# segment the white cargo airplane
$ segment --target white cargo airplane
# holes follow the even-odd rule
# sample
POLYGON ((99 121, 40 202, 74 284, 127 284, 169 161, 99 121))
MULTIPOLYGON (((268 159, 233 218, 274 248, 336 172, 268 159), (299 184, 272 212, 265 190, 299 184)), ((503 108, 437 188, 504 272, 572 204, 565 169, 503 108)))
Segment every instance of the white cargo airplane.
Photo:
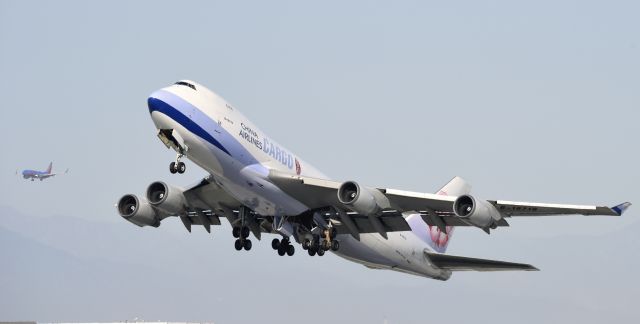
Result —
POLYGON ((279 234, 283 239, 274 238, 271 245, 281 256, 294 254, 293 241, 299 243, 311 256, 322 255, 329 250, 346 259, 375 269, 388 269, 441 280, 449 279, 453 271, 538 270, 531 265, 456 256, 444 254, 455 226, 475 226, 487 232, 501 226, 508 226, 506 218, 522 216, 566 215, 571 214, 620 216, 631 204, 627 202, 614 207, 552 204, 480 199, 470 194, 470 185, 457 176, 434 194, 362 186, 355 181, 335 182, 267 136, 229 103, 202 85, 184 80, 152 93, 148 99, 148 107, 160 139, 167 147, 177 151, 176 161, 170 164, 170 173, 184 173, 186 168, 181 158, 186 157, 207 171, 210 175, 191 187, 185 189, 154 181, 148 188, 145 199, 129 194, 122 197, 117 204, 119 215, 138 226, 159 226, 162 220, 170 215, 179 217, 189 232, 194 224, 204 226, 209 233, 211 225, 220 225, 220 217, 224 217, 232 224, 236 250, 251 250, 251 233, 260 241, 262 233, 279 234))

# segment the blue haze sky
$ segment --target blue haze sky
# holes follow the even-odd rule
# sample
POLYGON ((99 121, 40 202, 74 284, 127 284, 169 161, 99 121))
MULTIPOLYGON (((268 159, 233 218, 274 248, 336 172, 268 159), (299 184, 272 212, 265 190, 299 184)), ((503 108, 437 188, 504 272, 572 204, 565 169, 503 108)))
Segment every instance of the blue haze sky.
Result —
MULTIPOLYGON (((84 294, 73 290, 59 298, 60 307, 33 307, 0 291, 0 319, 77 320, 123 320, 137 315, 149 319, 242 322, 233 303, 238 288, 261 291, 241 297, 257 311, 243 314, 247 320, 279 321, 269 313, 283 305, 271 296, 283 295, 293 304, 283 322, 299 322, 300 316, 313 316, 321 301, 336 300, 340 322, 423 323, 429 316, 442 322, 465 323, 477 316, 497 322, 565 320, 588 322, 615 319, 631 321, 640 290, 636 277, 640 244, 631 238, 629 246, 614 244, 617 237, 632 237, 640 227, 636 205, 622 218, 513 219, 510 226, 489 236, 474 228, 457 230, 450 246, 450 253, 533 263, 543 272, 507 274, 462 273, 445 283, 389 272, 372 271, 333 256, 311 259, 300 254, 283 261, 264 243, 249 255, 236 256, 228 225, 214 229, 213 241, 198 228, 189 236, 176 220, 155 229, 138 229, 119 218, 113 205, 123 193, 141 193, 155 179, 186 186, 206 174, 190 162, 185 176, 169 175, 167 165, 175 156, 158 141, 146 105, 147 94, 179 79, 193 79, 225 97, 270 136, 336 180, 355 180, 367 185, 431 192, 458 174, 473 184, 475 194, 483 198, 583 204, 613 204, 628 200, 638 203, 640 88, 640 3, 633 1, 388 1, 332 1, 176 2, 0 1, 0 91, 4 141, 0 170, 0 205, 9 213, 52 219, 59 217, 104 227, 137 243, 179 244, 185 251, 156 251, 139 259, 152 269, 179 260, 197 268, 201 259, 211 277, 204 286, 199 278, 186 278, 184 299, 148 301, 138 314, 119 303, 117 294, 105 296, 104 312, 74 316, 73 301, 84 294), (43 169, 53 159, 55 172, 70 168, 70 173, 41 183, 26 182, 13 173, 22 168, 43 169), (616 263, 613 270, 585 251, 594 250, 616 263), (189 289, 199 289, 197 301, 189 300, 189 289), (315 307, 297 299, 308 299, 319 298, 315 307), (456 300, 473 304, 468 313, 456 300), (206 302, 209 297, 221 302, 217 308, 206 302)), ((76 255, 72 230, 64 244, 38 238, 0 219, 0 225, 35 242, 76 255)), ((140 250, 121 250, 118 261, 134 263, 140 250)), ((186 276, 178 267, 165 280, 170 288, 186 276)), ((25 282, 23 288, 36 293, 45 286, 25 282)), ((95 257, 110 257, 108 247, 95 257)))

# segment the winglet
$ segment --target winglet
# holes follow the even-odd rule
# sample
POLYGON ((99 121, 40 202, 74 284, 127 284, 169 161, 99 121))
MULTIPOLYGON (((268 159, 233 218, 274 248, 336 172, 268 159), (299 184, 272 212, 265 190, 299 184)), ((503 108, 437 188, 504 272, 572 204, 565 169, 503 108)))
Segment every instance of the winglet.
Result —
POLYGON ((624 213, 626 209, 632 205, 630 202, 626 202, 610 208, 619 216, 620 216, 624 213))

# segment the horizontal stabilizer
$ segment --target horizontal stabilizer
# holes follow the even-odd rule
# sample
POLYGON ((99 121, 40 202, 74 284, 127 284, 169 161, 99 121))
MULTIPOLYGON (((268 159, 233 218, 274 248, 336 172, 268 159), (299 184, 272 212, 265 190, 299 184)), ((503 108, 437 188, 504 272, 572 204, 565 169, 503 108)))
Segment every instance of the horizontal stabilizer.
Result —
POLYGON ((434 265, 442 269, 445 269, 453 271, 537 271, 540 269, 528 264, 514 263, 508 262, 473 258, 450 255, 433 253, 425 251, 425 254, 434 265))

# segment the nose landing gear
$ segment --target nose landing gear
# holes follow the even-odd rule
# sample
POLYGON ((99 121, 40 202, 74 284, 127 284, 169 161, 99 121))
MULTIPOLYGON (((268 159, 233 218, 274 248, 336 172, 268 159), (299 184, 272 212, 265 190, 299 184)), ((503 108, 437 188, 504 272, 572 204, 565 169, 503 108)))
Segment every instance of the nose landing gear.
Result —
POLYGON ((186 171, 186 166, 183 161, 182 163, 180 160, 183 156, 183 154, 178 154, 175 162, 171 162, 169 166, 169 171, 173 174, 177 173, 182 174, 186 171))

